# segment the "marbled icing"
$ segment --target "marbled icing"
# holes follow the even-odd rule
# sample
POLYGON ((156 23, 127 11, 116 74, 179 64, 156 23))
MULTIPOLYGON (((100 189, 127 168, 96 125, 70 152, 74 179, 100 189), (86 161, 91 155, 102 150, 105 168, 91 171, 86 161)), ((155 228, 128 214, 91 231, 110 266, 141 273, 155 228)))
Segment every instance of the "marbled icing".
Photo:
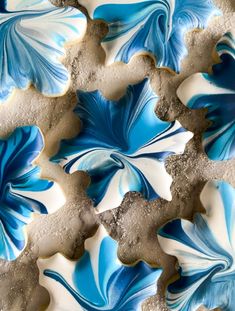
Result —
POLYGON ((198 0, 196 1, 190 0, 102 0, 78 0, 86 8, 92 19, 101 19, 108 23, 109 31, 102 44, 106 54, 106 63, 110 64, 117 61, 121 61, 127 63, 135 54, 142 53, 151 53, 155 58, 157 67, 167 67, 177 72, 180 70, 180 64, 187 51, 184 40, 184 36, 187 31, 194 28, 203 28, 207 26, 209 19, 213 16, 220 14, 218 9, 215 8, 212 0, 198 0))
POLYGON ((93 200, 98 213, 120 206, 125 194, 130 191, 140 191, 146 199, 151 200, 160 197, 171 201, 170 187, 173 179, 165 170, 165 159, 170 155, 183 153, 186 143, 192 138, 192 133, 186 130, 176 121, 171 123, 162 121, 155 115, 155 106, 158 98, 151 88, 149 81, 146 79, 140 83, 129 87, 126 94, 119 101, 112 101, 105 99, 99 91, 89 92, 78 91, 79 102, 74 112, 81 118, 83 126, 80 134, 75 138, 62 141, 58 154, 51 159, 55 162, 59 163, 67 173, 72 173, 78 170, 85 171, 90 175, 91 181, 87 192, 89 197, 93 200))
POLYGON ((69 85, 70 78, 67 70, 59 59, 65 55, 64 45, 71 42, 82 38, 86 30, 86 16, 76 9, 71 7, 58 8, 54 6, 47 0, 6 0, 0 2, 0 104, 9 99, 15 88, 26 90, 31 83, 42 93, 47 96, 57 96, 65 93, 69 85))
POLYGON ((118 246, 116 241, 109 237, 103 226, 100 226, 96 234, 85 242, 85 252, 81 258, 77 261, 70 261, 60 254, 57 254, 47 259, 39 259, 38 264, 40 271, 40 284, 48 290, 50 295, 50 303, 47 311, 76 311, 80 310, 93 311, 99 310, 116 311, 141 311, 141 305, 144 300, 156 293, 156 283, 161 274, 162 270, 150 267, 142 261, 133 266, 124 266, 117 257, 117 250, 118 246))
POLYGON ((179 270, 180 278, 176 281, 168 286, 166 297, 168 306, 170 310, 185 311, 196 311, 202 305, 211 310, 215 308, 220 308, 225 311, 234 311, 235 275, 235 189, 227 183, 222 181, 211 181, 206 184, 201 194, 201 201, 206 210, 206 214, 196 214, 193 224, 187 220, 177 219, 165 225, 159 232, 158 238, 161 246, 165 252, 176 257, 178 260, 180 268, 179 270))
POLYGON ((206 153, 211 160, 228 160, 235 157, 235 82, 234 78, 235 74, 235 32, 231 31, 223 36, 216 46, 216 50, 220 58, 220 63, 213 66, 213 70, 212 74, 200 73, 194 74, 183 82, 180 86, 177 92, 178 96, 182 102, 190 108, 195 109, 207 108, 208 110, 206 117, 211 123, 203 135, 203 146, 206 153))
POLYGON ((13 260, 17 258, 26 246, 27 238, 25 230, 25 226, 32 221, 33 213, 42 214, 50 213, 55 211, 64 204, 65 198, 62 191, 57 183, 44 179, 40 179, 40 168, 32 163, 39 155, 44 145, 42 135, 39 129, 35 126, 18 127, 7 139, 0 139, 0 258, 8 260, 13 260))

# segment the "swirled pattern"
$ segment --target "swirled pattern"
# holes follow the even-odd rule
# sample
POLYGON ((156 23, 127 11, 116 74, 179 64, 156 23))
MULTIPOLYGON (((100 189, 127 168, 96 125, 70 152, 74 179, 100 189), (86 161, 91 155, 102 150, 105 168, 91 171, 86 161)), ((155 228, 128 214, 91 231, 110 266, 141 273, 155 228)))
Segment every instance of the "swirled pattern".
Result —
POLYGON ((161 246, 165 252, 176 257, 178 259, 180 267, 179 271, 180 277, 178 280, 168 286, 167 293, 167 302, 170 310, 187 311, 196 311, 202 305, 211 310, 215 308, 220 308, 225 311, 234 311, 235 277, 235 193, 235 189, 227 183, 222 181, 211 181, 206 184, 201 194, 201 200, 206 210, 206 214, 195 214, 194 223, 184 220, 177 219, 165 225, 159 232, 159 241, 161 246))
POLYGON ((102 44, 107 56, 106 61, 108 65, 116 61, 129 62, 132 56, 138 53, 150 53, 155 57, 158 67, 168 67, 177 72, 180 70, 180 62, 187 53, 186 47, 184 41, 184 36, 186 31, 193 28, 204 28, 208 23, 210 17, 220 14, 213 4, 212 0, 198 0, 196 1, 190 0, 96 0, 80 0, 79 2, 86 8, 93 19, 101 19, 107 22, 109 27, 109 33, 104 39, 102 44))
POLYGON ((190 108, 194 109, 207 108, 208 110, 206 117, 213 123, 208 127, 203 136, 203 147, 209 158, 213 160, 228 160, 235 157, 235 84, 234 80, 235 72, 235 32, 229 32, 223 36, 221 40, 217 43, 216 48, 218 54, 221 60, 219 64, 214 65, 212 74, 200 73, 192 75, 182 83, 177 92, 181 101, 190 108))
POLYGON ((126 95, 116 102, 105 99, 99 91, 89 92, 78 92, 79 102, 75 110, 83 122, 82 132, 74 139, 62 141, 58 154, 52 158, 52 161, 60 163, 67 173, 72 173, 78 170, 87 171, 91 178, 91 182, 87 192, 93 200, 98 212, 102 212, 119 206, 128 191, 139 191, 149 200, 161 197, 171 201, 170 187, 172 179, 165 170, 164 161, 169 155, 183 153, 186 144, 192 136, 191 132, 186 131, 177 121, 172 123, 164 122, 157 118, 154 111, 157 97, 152 90, 149 81, 146 79, 140 83, 133 86, 129 86, 126 95))
POLYGON ((67 259, 60 254, 57 254, 47 259, 39 259, 38 264, 40 271, 40 284, 48 290, 51 298, 47 311, 76 311, 81 310, 94 311, 98 310, 121 311, 141 311, 141 305, 144 300, 156 293, 156 283, 161 274, 162 270, 150 267, 142 261, 132 267, 124 266, 119 260, 117 256, 117 242, 107 235, 106 230, 101 226, 93 237, 85 241, 85 254, 77 261, 71 261, 67 259))
POLYGON ((67 70, 58 59, 65 55, 64 45, 68 43, 82 38, 86 29, 86 17, 78 10, 71 7, 59 8, 52 5, 49 0, 6 0, 0 2, 0 101, 1 103, 9 99, 15 88, 26 90, 31 83, 42 93, 47 96, 57 96, 65 93, 69 85, 69 75, 67 70))
POLYGON ((65 201, 64 195, 58 184, 48 180, 40 179, 40 168, 31 164, 39 155, 44 145, 42 135, 39 129, 35 126, 28 126, 26 127, 17 128, 9 138, 5 140, 0 140, 0 258, 8 260, 13 260, 17 258, 23 250, 26 244, 27 237, 25 231, 25 226, 32 221, 33 213, 40 213, 44 214, 53 212, 63 205, 65 201))

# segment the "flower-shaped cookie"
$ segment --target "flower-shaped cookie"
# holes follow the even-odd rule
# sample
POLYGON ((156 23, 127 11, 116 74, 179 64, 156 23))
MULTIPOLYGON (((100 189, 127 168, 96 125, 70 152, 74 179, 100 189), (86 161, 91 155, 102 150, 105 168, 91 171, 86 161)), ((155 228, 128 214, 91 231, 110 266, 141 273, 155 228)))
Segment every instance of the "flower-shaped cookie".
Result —
POLYGON ((54 212, 64 204, 65 200, 63 193, 58 184, 48 180, 40 179, 40 168, 31 164, 39 155, 44 145, 42 135, 39 129, 35 126, 27 126, 18 128, 5 140, 0 140, 0 258, 8 260, 15 260, 23 250, 27 242, 27 237, 25 231, 25 226, 32 221, 33 213, 40 213, 44 214, 54 212))
POLYGON ((10 96, 15 88, 27 89, 31 83, 41 92, 47 96, 55 96, 64 94, 69 86, 69 75, 66 69, 58 59, 65 55, 64 45, 71 42, 82 38, 86 30, 86 17, 78 10, 71 7, 59 8, 52 5, 49 0, 1 0, 0 5, 0 103, 6 101, 10 96))
POLYGON ((223 310, 230 311, 234 311, 235 279, 235 190, 231 185, 221 181, 211 181, 206 184, 201 194, 201 201, 206 210, 206 214, 196 214, 193 224, 190 221, 177 219, 165 225, 159 232, 159 241, 161 246, 165 252, 178 258, 180 268, 179 270, 180 278, 176 281, 168 286, 167 293, 167 302, 170 310, 187 311, 196 311, 202 304, 210 310, 219 307, 223 310))
POLYGON ((125 266, 118 260, 117 251, 118 246, 116 241, 109 237, 104 227, 100 226, 94 237, 85 240, 85 254, 77 261, 71 261, 67 259, 59 253, 47 259, 39 259, 38 264, 40 271, 40 284, 48 290, 51 298, 47 311, 70 311, 81 310, 94 311, 98 310, 117 311, 131 310, 140 311, 142 302, 149 297, 156 293, 156 283, 161 274, 162 269, 152 268, 143 262, 140 262, 133 266, 125 266))
POLYGON ((194 28, 204 28, 208 23, 210 17, 220 14, 213 4, 213 0, 199 0, 195 1, 189 0, 118 0, 78 0, 86 8, 92 19, 100 19, 106 21, 109 27, 108 35, 104 39, 102 44, 107 56, 106 61, 108 65, 116 61, 129 62, 132 56, 139 53, 151 53, 155 58, 158 67, 167 67, 177 72, 180 70, 180 62, 187 52, 184 41, 184 36, 187 31, 194 28))
POLYGON ((223 36, 216 46, 216 50, 220 58, 220 63, 213 66, 213 70, 212 74, 198 73, 191 76, 181 84, 177 92, 178 96, 182 102, 190 108, 194 109, 207 108, 208 112, 206 116, 211 122, 211 124, 205 132, 203 138, 203 143, 204 149, 210 159, 215 160, 227 160, 235 157, 235 72, 235 32, 231 31, 223 36))
POLYGON ((149 81, 146 79, 140 83, 133 86, 129 86, 126 95, 118 101, 110 101, 104 98, 99 91, 89 92, 78 91, 79 103, 74 111, 80 116, 83 123, 82 132, 74 139, 62 141, 58 154, 52 158, 52 161, 60 163, 67 173, 72 173, 78 170, 87 171, 91 178, 91 182, 87 192, 94 202, 98 212, 102 212, 119 206, 125 194, 130 191, 140 191, 146 199, 150 200, 160 197, 171 200, 170 188, 172 179, 165 170, 164 161, 169 155, 183 153, 186 144, 193 135, 182 127, 179 122, 164 122, 157 118, 154 111, 157 97, 152 90, 149 81))

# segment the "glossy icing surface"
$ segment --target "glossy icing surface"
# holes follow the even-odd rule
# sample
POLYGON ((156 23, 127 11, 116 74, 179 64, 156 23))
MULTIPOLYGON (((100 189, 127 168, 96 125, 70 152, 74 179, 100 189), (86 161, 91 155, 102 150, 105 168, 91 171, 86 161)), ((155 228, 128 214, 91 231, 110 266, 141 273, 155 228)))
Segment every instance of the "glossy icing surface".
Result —
POLYGON ((196 214, 193 224, 190 221, 178 219, 168 223, 159 232, 159 241, 161 246, 165 252, 176 257, 178 260, 180 268, 179 270, 180 278, 176 281, 168 286, 167 295, 167 300, 168 306, 171 310, 190 311, 196 311, 202 305, 211 310, 215 308, 220 308, 227 311, 234 311, 235 279, 235 208, 235 189, 228 183, 221 181, 211 181, 206 184, 201 194, 201 201, 206 211, 206 214, 196 214))
POLYGON ((100 19, 106 21, 109 26, 109 33, 104 39, 102 44, 105 50, 107 58, 106 59, 107 64, 111 64, 116 61, 129 62, 132 56, 139 53, 151 53, 155 58, 157 67, 168 67, 177 72, 180 70, 180 62, 187 53, 186 47, 184 41, 184 36, 187 31, 194 28, 203 28, 208 25, 209 18, 220 13, 215 7, 212 0, 199 0, 195 1, 189 0, 112 0, 80 0, 79 2, 86 8, 92 19, 100 19))
POLYGON ((220 58, 221 62, 213 66, 213 74, 200 73, 192 75, 182 83, 177 92, 181 101, 190 108, 194 109, 207 108, 208 110, 206 116, 211 123, 203 135, 203 147, 209 158, 213 160, 228 160, 235 157, 235 84, 234 80, 235 72, 235 32, 231 31, 223 36, 216 46, 216 50, 220 58))
POLYGON ((25 226, 32 221, 33 213, 42 214, 55 211, 65 203, 65 199, 63 193, 58 184, 45 179, 40 179, 40 168, 32 163, 39 155, 44 145, 42 135, 39 129, 35 126, 18 127, 6 140, 0 140, 0 223, 0 258, 8 260, 13 260, 17 258, 26 246, 27 238, 25 230, 25 226))
POLYGON ((59 253, 47 259, 39 259, 38 264, 40 271, 40 284, 48 290, 51 298, 47 311, 73 311, 82 310, 93 311, 97 310, 122 311, 126 310, 133 311, 141 311, 141 305, 144 300, 156 293, 156 283, 161 274, 162 269, 151 268, 143 262, 140 262, 134 266, 124 266, 119 260, 117 256, 117 250, 118 246, 116 241, 109 237, 103 226, 100 226, 96 234, 85 242, 85 252, 81 258, 77 261, 71 261, 67 259, 59 253))
POLYGON ((78 92, 79 102, 74 112, 81 118, 83 125, 81 133, 73 139, 62 141, 58 154, 51 159, 59 163, 68 174, 80 170, 87 171, 91 178, 90 184, 87 192, 89 197, 93 200, 98 213, 120 206, 125 194, 130 191, 140 191, 146 199, 151 200, 160 197, 171 201, 170 187, 172 182, 171 176, 166 172, 164 162, 167 157, 174 154, 179 154, 183 152, 186 144, 193 135, 182 127, 179 122, 162 122, 155 114, 154 110, 158 98, 151 88, 149 81, 145 79, 141 83, 128 87, 126 95, 118 101, 110 101, 103 97, 99 91, 89 92, 78 92))
POLYGON ((47 96, 55 96, 64 94, 68 87, 70 78, 67 70, 59 59, 65 55, 64 45, 71 42, 82 38, 86 30, 86 17, 78 10, 71 7, 59 8, 54 6, 47 0, 6 0, 0 2, 0 104, 9 99, 15 88, 23 89, 27 89, 31 83, 42 93, 47 96))

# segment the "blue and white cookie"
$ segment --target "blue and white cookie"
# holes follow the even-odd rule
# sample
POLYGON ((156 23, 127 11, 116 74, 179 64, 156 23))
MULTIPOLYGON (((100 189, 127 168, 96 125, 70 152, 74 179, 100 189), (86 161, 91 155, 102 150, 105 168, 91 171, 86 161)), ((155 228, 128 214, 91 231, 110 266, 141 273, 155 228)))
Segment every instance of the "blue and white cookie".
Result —
POLYGON ((62 141, 58 154, 53 157, 52 161, 60 164, 66 172, 71 174, 76 171, 86 171, 90 175, 91 181, 87 191, 88 196, 92 199, 98 213, 118 207, 122 202, 125 194, 130 191, 140 191, 147 200, 152 200, 160 197, 171 201, 171 193, 170 188, 172 179, 165 169, 165 160, 169 155, 180 154, 184 151, 186 143, 193 137, 192 133, 184 129, 179 122, 163 122, 155 115, 155 106, 158 98, 151 88, 149 80, 145 79, 138 84, 128 87, 127 92, 119 101, 108 101, 99 91, 89 92, 78 91, 78 98, 79 102, 74 111, 82 119, 82 129, 78 136, 72 139, 62 141))
POLYGON ((177 311, 196 311, 202 305, 211 310, 216 308, 220 308, 225 311, 234 311, 235 279, 235 190, 229 183, 221 181, 210 181, 205 186, 201 194, 201 201, 206 211, 206 214, 196 214, 193 223, 187 220, 177 219, 167 224, 159 231, 158 236, 159 241, 162 248, 166 253, 176 257, 180 267, 179 272, 180 278, 168 286, 166 296, 168 306, 170 310, 177 311))
POLYGON ((45 214, 54 212, 65 203, 65 198, 61 189, 57 183, 44 179, 40 179, 40 168, 32 164, 43 149, 44 144, 42 135, 39 129, 35 126, 18 127, 7 139, 0 139, 0 258, 7 260, 14 260, 21 254, 27 243, 27 237, 25 229, 27 224, 31 222, 33 218, 33 214, 45 214))
POLYGON ((40 271, 39 283, 49 291, 50 297, 50 303, 47 311, 92 311, 104 310, 111 311, 119 311, 130 310, 141 311, 141 305, 143 301, 156 293, 157 281, 161 274, 162 270, 157 268, 152 268, 142 261, 133 266, 124 266, 118 258, 117 253, 118 246, 116 241, 109 237, 104 227, 101 225, 95 235, 85 241, 85 251, 82 257, 76 261, 69 260, 59 253, 47 259, 39 259, 37 263, 40 271))
POLYGON ((25 90, 32 84, 43 94, 47 96, 56 96, 63 95, 67 90, 69 86, 70 78, 68 71, 61 62, 61 58, 65 55, 65 45, 82 39, 85 33, 87 23, 85 15, 78 10, 72 7, 60 8, 53 6, 49 0, 2 0, 0 3, 0 97, 0 104, 8 100, 16 88, 25 90))
POLYGON ((155 58, 157 67, 167 67, 174 71, 179 72, 181 61, 187 53, 184 37, 187 31, 193 29, 206 27, 211 17, 220 14, 219 10, 215 7, 212 0, 198 0, 196 1, 188 0, 94 0, 78 0, 87 10, 92 19, 99 20, 103 20, 108 23, 109 31, 107 35, 103 40, 102 45, 106 53, 106 63, 111 64, 118 61, 128 63, 135 54, 146 53, 150 54, 155 58))
POLYGON ((211 160, 228 160, 235 157, 235 72, 235 32, 232 31, 225 34, 219 41, 216 46, 216 51, 220 59, 219 63, 213 66, 213 71, 211 74, 203 73, 198 73, 191 76, 182 83, 178 89, 177 94, 182 103, 192 109, 208 108, 206 116, 211 123, 203 135, 203 146, 206 153, 211 160))

